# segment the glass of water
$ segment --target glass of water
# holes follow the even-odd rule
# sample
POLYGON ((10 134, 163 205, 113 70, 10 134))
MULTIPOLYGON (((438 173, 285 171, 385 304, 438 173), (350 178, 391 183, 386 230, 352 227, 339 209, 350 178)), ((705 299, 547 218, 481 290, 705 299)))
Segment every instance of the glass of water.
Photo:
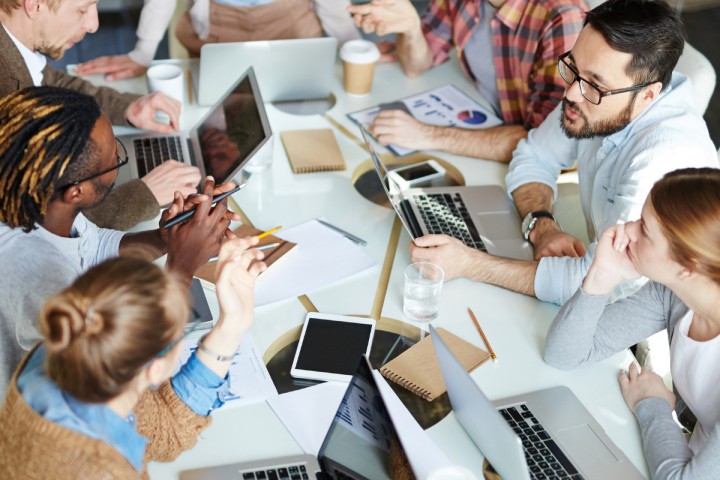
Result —
POLYGON ((427 323, 438 317, 440 294, 443 286, 444 272, 440 267, 431 263, 421 262, 412 264, 405 268, 405 280, 403 300, 403 313, 408 320, 420 323, 427 323))

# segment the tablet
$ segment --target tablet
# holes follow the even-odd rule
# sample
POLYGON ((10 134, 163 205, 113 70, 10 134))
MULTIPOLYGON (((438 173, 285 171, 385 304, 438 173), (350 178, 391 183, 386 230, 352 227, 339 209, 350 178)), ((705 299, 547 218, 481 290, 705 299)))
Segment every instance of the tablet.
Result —
POLYGON ((306 379, 321 380, 350 381, 363 354, 369 356, 375 329, 375 320, 366 318, 335 315, 312 312, 307 314, 290 372, 293 377, 306 379))

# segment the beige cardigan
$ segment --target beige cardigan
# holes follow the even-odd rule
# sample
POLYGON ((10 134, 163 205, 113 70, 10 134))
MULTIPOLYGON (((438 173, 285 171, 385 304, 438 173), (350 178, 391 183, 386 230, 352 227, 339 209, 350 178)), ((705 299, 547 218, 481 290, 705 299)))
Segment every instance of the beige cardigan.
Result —
POLYGON ((170 461, 176 458, 180 453, 193 447, 200 433, 211 424, 211 418, 197 415, 177 397, 169 381, 165 382, 157 391, 146 391, 135 410, 138 432, 150 440, 146 449, 142 473, 135 470, 125 457, 112 447, 97 439, 93 439, 44 419, 27 404, 17 389, 17 377, 27 363, 31 351, 24 359, 14 374, 5 399, 0 410, 0 476, 4 479, 43 479, 147 479, 147 463, 152 460, 161 461, 170 461))

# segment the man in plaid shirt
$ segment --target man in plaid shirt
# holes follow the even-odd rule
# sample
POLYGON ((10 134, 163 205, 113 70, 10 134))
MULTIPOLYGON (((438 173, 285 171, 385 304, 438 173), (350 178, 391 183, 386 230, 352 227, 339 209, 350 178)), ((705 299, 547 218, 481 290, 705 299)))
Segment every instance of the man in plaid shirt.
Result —
POLYGON ((366 32, 375 32, 381 35, 397 33, 396 48, 400 63, 407 75, 414 76, 448 60, 450 50, 456 48, 462 69, 476 84, 481 93, 504 122, 501 126, 480 130, 430 126, 419 122, 405 112, 393 110, 379 112, 371 127, 371 131, 382 145, 394 144, 413 149, 436 149, 462 155, 507 162, 520 139, 525 138, 529 129, 537 127, 561 100, 565 85, 557 70, 557 57, 572 47, 582 27, 583 15, 588 9, 583 0, 432 0, 421 20, 410 0, 374 0, 371 4, 350 6, 348 10, 354 15, 355 23, 366 32))

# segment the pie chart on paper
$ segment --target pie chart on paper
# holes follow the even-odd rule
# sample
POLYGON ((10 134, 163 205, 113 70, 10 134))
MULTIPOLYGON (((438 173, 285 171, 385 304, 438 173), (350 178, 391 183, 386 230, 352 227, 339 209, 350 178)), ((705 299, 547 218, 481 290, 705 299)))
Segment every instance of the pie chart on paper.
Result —
POLYGON ((487 116, 483 113, 479 111, 475 110, 465 110, 458 113, 457 116, 458 120, 464 123, 471 125, 479 125, 483 123, 487 120, 487 116))

